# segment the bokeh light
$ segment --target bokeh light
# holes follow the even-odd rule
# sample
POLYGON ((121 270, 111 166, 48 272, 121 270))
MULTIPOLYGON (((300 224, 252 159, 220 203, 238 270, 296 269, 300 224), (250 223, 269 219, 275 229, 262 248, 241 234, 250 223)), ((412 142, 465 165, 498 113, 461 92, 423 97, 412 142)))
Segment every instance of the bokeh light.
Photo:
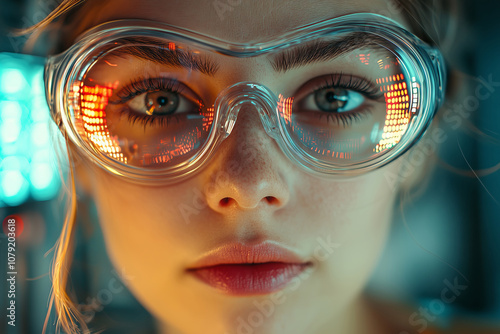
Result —
POLYGON ((2 197, 3 202, 11 206, 16 206, 21 204, 28 198, 29 194, 29 186, 27 181, 19 170, 10 170, 0 172, 0 185, 2 197))
POLYGON ((26 88, 26 81, 23 74, 21 70, 14 68, 4 68, 0 73, 0 90, 5 94, 14 94, 19 92, 26 88))
POLYGON ((61 139, 58 131, 50 131, 56 127, 50 119, 50 113, 46 101, 43 79, 44 65, 44 59, 37 57, 2 53, 0 57, 0 206, 17 206, 29 200, 41 201, 53 199, 57 194, 61 185, 58 175, 57 165, 54 161, 54 142, 61 139))

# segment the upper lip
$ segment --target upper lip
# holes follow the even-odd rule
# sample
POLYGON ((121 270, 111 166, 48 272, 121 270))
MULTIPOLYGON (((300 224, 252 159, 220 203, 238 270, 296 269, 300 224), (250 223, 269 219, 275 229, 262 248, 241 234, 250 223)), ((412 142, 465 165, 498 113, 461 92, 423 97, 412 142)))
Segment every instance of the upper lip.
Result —
POLYGON ((198 259, 189 269, 200 269, 200 268, 226 264, 250 264, 272 262, 278 262, 294 264, 300 264, 308 262, 294 252, 276 244, 275 242, 267 241, 262 243, 254 245, 246 245, 239 243, 231 243, 223 245, 207 252, 198 259))

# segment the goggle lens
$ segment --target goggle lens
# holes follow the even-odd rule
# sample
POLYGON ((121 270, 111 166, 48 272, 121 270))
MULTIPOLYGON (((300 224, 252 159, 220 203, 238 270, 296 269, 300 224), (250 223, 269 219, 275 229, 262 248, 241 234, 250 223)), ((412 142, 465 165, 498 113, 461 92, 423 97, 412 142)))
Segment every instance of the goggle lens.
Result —
POLYGON ((413 118, 418 115, 419 108, 417 104, 418 84, 414 84, 415 90, 410 92, 411 83, 398 58, 384 49, 373 47, 369 49, 354 50, 340 59, 336 59, 330 68, 331 74, 323 78, 319 85, 311 92, 286 98, 280 94, 279 108, 281 116, 285 123, 292 140, 315 159, 339 165, 365 162, 379 156, 396 145, 405 134, 413 118))

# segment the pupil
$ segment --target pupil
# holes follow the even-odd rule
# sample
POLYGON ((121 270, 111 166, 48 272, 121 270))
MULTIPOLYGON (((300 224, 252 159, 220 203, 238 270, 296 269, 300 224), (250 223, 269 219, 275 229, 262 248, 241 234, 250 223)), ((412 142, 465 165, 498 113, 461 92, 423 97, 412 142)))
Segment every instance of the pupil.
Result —
POLYGON ((162 97, 158 97, 157 99, 157 103, 161 106, 166 106, 164 105, 168 104, 168 98, 162 97))
POLYGON ((332 91, 328 91, 326 95, 326 100, 330 103, 332 103, 336 101, 337 100, 334 92, 332 91))

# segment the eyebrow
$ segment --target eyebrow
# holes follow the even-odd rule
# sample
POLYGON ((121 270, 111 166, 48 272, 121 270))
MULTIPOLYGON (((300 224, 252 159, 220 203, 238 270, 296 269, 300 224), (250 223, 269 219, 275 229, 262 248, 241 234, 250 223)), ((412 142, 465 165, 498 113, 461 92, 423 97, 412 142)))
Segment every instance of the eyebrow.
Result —
POLYGON ((176 48, 174 43, 170 43, 166 44, 152 38, 142 37, 131 37, 127 38, 123 38, 115 42, 115 44, 124 46, 110 53, 111 56, 121 57, 124 53, 139 58, 174 67, 180 67, 198 71, 209 76, 214 76, 219 68, 218 64, 206 56, 197 54, 193 54, 193 52, 183 50, 176 48), (157 48, 152 48, 151 45, 159 47, 157 48), (145 43, 150 46, 144 46, 145 43))
MULTIPOLYGON (((322 62, 332 60, 342 55, 364 47, 377 46, 388 44, 386 40, 375 35, 363 33, 353 33, 341 39, 330 41, 321 40, 306 44, 297 46, 273 56, 269 59, 273 68, 277 72, 285 72, 295 68, 308 65, 317 62, 322 62)), ((143 37, 127 37, 116 41, 115 44, 124 46, 114 51, 109 55, 120 57, 125 54, 157 63, 175 67, 180 67, 198 71, 209 76, 214 76, 217 72, 220 66, 216 62, 204 55, 198 54, 193 54, 193 52, 171 47, 163 42, 153 38, 143 37), (153 48, 144 45, 145 43, 149 45, 158 46, 158 48, 153 48)))
POLYGON ((291 69, 311 64, 311 63, 329 61, 360 48, 374 46, 380 47, 388 42, 384 39, 373 34, 361 33, 353 33, 341 39, 334 41, 317 41, 296 47, 281 53, 271 59, 271 64, 274 70, 278 72, 285 72, 291 69))

